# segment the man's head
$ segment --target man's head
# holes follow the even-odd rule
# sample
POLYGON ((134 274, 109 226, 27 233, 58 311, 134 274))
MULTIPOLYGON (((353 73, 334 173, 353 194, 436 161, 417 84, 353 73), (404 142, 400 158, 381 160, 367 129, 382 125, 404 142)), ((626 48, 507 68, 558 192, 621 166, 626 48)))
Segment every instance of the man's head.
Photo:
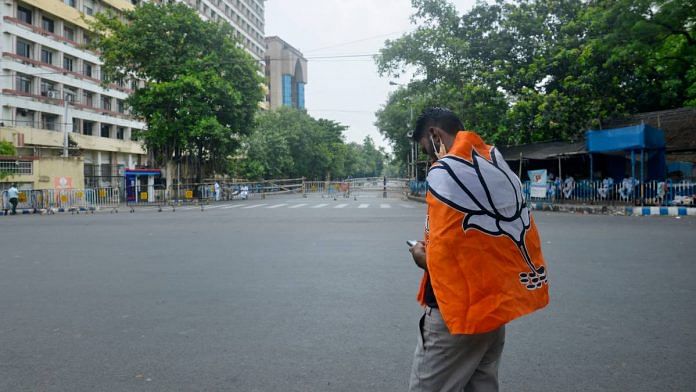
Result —
POLYGON ((450 150, 454 141, 457 132, 464 129, 462 122, 451 110, 444 108, 435 107, 425 109, 416 122, 415 128, 412 137, 414 141, 420 144, 423 151, 433 160, 437 159, 436 152, 440 151, 442 145, 446 151, 450 150))

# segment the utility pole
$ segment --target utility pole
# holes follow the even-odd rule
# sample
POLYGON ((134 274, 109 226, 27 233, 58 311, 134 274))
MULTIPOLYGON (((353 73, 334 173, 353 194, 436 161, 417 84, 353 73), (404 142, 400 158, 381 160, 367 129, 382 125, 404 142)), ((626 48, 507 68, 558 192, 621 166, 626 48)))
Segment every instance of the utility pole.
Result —
POLYGON ((63 157, 67 158, 69 156, 68 149, 69 140, 68 135, 68 100, 64 98, 64 113, 63 122, 64 128, 63 153, 63 157))

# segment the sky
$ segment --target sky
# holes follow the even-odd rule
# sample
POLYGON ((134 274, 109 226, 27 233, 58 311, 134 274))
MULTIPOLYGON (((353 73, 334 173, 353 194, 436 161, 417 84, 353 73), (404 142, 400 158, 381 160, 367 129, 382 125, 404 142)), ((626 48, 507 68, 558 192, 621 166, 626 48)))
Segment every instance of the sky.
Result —
MULTIPOLYGON (((399 87, 390 85, 390 81, 397 83, 408 83, 408 79, 395 80, 379 76, 372 57, 336 58, 321 58, 336 56, 377 54, 386 39, 394 39, 415 28, 409 21, 413 11, 410 0, 265 0, 265 36, 278 36, 302 52, 308 61, 308 81, 305 92, 306 109, 313 117, 333 120, 349 127, 345 134, 347 142, 360 142, 369 134, 378 145, 392 150, 374 125, 376 111, 384 105, 390 92, 399 87)), ((455 5, 461 13, 473 7, 475 0, 454 0, 455 5)))

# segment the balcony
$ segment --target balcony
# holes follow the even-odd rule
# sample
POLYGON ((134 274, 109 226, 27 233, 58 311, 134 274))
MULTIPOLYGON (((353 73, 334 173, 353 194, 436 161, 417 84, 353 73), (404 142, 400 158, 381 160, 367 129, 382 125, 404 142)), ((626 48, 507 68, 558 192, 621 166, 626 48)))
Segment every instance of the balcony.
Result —
MULTIPOLYGON (((28 126, 30 124, 18 124, 15 126, 5 121, 0 128, 0 140, 13 140, 18 147, 28 146, 37 147, 62 148, 64 140, 63 132, 57 131, 46 130, 28 126)), ((79 150, 86 150, 127 153, 142 155, 146 154, 145 148, 141 142, 100 137, 87 135, 72 132, 69 133, 70 139, 76 143, 79 150)))

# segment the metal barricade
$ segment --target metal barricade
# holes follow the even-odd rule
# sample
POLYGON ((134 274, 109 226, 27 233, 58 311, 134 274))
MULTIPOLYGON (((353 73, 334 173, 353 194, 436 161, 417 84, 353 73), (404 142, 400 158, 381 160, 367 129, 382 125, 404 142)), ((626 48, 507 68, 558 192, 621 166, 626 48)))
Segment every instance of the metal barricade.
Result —
POLYGON ((80 189, 51 189, 35 191, 34 198, 37 209, 50 213, 59 212, 70 212, 77 215, 81 212, 94 212, 96 208, 95 204, 90 200, 88 195, 89 191, 80 189))
POLYGON ((92 190, 91 194, 92 200, 93 205, 95 205, 97 209, 109 209, 111 213, 118 213, 118 208, 121 202, 121 193, 119 188, 105 187, 99 187, 92 190))
MULTIPOLYGON (((21 214, 26 213, 32 213, 36 211, 36 209, 32 193, 34 191, 28 190, 20 190, 17 197, 18 201, 16 208, 17 213, 21 214)), ((2 210, 5 215, 9 214, 12 208, 9 197, 7 191, 3 191, 0 199, 2 202, 2 210)))
POLYGON ((167 205, 168 200, 165 187, 162 185, 151 185, 143 186, 137 185, 134 187, 126 186, 126 205, 129 209, 131 213, 135 212, 136 208, 145 207, 152 207, 156 208, 161 212, 163 207, 167 205))

